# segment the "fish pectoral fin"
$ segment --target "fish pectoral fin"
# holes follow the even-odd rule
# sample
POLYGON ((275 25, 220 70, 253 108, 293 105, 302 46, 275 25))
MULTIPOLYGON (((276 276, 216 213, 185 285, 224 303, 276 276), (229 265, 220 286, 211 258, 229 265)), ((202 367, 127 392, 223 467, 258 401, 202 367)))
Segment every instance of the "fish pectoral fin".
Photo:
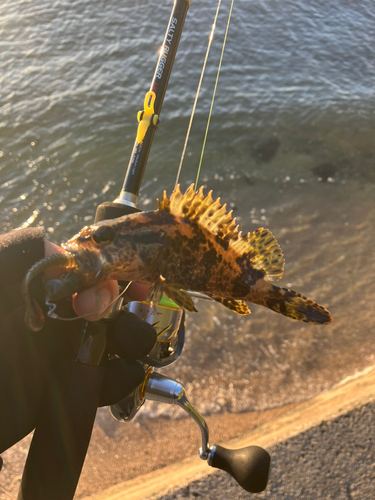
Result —
POLYGON ((226 307, 232 311, 236 312, 237 314, 244 315, 250 314, 251 312, 249 308, 245 302, 240 300, 228 299, 220 296, 212 295, 211 294, 211 298, 216 301, 222 304, 226 307))
POLYGON ((180 289, 176 286, 164 284, 163 289, 165 294, 172 300, 180 307, 190 312, 198 312, 196 308, 192 299, 186 291, 180 289))
POLYGON ((153 304, 154 306, 158 304, 162 298, 164 290, 165 279, 160 275, 158 278, 151 286, 148 293, 149 299, 153 304))
MULTIPOLYGON (((249 267, 248 264, 253 268, 263 272, 265 281, 277 281, 282 277, 284 269, 284 259, 282 251, 276 240, 270 231, 264 228, 260 228, 253 232, 240 237, 236 240, 231 240, 230 245, 242 258, 244 268, 249 267)), ((252 285, 252 276, 250 276, 250 281, 249 285, 252 285)), ((246 277, 243 281, 247 282, 246 277)))

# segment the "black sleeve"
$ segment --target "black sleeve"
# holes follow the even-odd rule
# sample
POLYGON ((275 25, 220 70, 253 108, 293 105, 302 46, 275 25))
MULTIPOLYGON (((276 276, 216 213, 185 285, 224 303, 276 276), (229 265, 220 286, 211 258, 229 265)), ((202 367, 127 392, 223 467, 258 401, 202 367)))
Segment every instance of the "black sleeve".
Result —
MULTIPOLYGON (((24 319, 25 310, 20 290, 22 281, 28 269, 37 261, 44 257, 44 232, 42 227, 16 230, 0 236, 0 452, 12 445, 33 429, 43 393, 43 382, 49 369, 48 365, 51 351, 48 341, 48 332, 40 332, 37 336, 25 328, 24 319)), ((41 278, 37 286, 42 286, 41 278)))
MULTIPOLYGON (((78 321, 68 324, 47 318, 45 326, 40 332, 31 332, 24 326, 25 306, 21 292, 21 284, 28 269, 45 255, 44 244, 44 233, 42 228, 30 228, 19 230, 0 236, 0 454, 34 429, 40 409, 45 389, 51 381, 51 374, 57 361, 62 357, 70 359, 76 348, 76 338, 81 332, 83 321, 78 321)), ((43 297, 43 285, 41 276, 37 276, 32 283, 32 295, 43 297)), ((62 318, 74 315, 70 298, 60 302, 62 318)))
MULTIPOLYGON (((23 300, 21 296, 20 289, 23 278, 30 267, 36 262, 44 257, 44 232, 43 228, 27 228, 12 231, 12 232, 0 235, 0 316, 6 314, 23 304, 23 300)), ((36 287, 41 287, 41 280, 36 280, 36 287)))

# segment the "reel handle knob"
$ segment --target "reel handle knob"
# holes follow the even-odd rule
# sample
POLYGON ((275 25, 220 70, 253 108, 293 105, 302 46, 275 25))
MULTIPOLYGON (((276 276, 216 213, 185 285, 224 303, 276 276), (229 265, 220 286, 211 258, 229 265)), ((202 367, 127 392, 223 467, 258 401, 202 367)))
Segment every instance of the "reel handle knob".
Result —
POLYGON ((264 490, 267 485, 269 475, 271 458, 267 451, 260 447, 256 446, 251 446, 234 450, 225 448, 218 445, 214 445, 211 450, 208 462, 210 466, 226 471, 237 481, 242 488, 251 493, 258 493, 264 490))

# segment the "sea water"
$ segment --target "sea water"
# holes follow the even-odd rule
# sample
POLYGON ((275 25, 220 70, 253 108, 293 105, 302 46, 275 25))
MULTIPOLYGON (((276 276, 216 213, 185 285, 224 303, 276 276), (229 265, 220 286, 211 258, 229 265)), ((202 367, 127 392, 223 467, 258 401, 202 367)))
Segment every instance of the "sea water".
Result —
MULTIPOLYGON (((206 413, 263 409, 310 397, 375 362, 375 256, 375 166, 374 67, 375 11, 372 0, 357 2, 346 0, 255 1, 235 0, 199 181, 228 204, 245 232, 266 226, 274 233, 284 252, 287 266, 281 283, 325 305, 335 318, 331 326, 314 326, 296 322, 254 305, 250 316, 240 318, 220 305, 199 302, 199 314, 187 314, 187 340, 180 361, 163 372, 182 381, 197 407, 206 413)), ((66 0, 2 0, 0 7, 0 225, 2 233, 20 227, 42 225, 51 241, 59 243, 93 221, 97 204, 117 198, 135 139, 137 111, 141 109, 152 78, 172 6, 172 1, 66 0)), ((155 209, 155 198, 172 190, 216 7, 215 1, 192 0, 140 194, 140 209, 155 209)), ((223 0, 180 180, 183 189, 195 180, 225 31, 230 1, 223 0)), ((144 411, 156 416, 171 409, 149 404, 144 411)))

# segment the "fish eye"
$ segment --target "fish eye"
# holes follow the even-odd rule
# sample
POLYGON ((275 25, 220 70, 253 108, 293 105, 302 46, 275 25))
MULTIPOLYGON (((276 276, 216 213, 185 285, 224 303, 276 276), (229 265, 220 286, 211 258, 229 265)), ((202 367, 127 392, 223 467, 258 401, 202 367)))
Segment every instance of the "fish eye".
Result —
POLYGON ((114 228, 110 226, 100 226, 94 231, 92 235, 92 239, 96 244, 101 245, 107 244, 113 241, 114 238, 116 233, 115 232, 114 228))

